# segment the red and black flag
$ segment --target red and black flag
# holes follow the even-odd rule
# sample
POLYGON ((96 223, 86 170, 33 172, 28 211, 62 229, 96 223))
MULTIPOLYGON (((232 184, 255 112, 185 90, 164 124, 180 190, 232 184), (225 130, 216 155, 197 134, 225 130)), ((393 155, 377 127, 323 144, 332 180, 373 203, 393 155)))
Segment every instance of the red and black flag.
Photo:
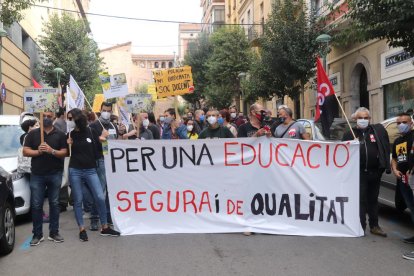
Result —
POLYGON ((315 117, 314 121, 316 122, 320 119, 322 127, 322 131, 325 137, 329 138, 330 134, 329 130, 331 126, 334 119, 337 102, 335 98, 335 92, 331 83, 328 78, 319 58, 317 58, 317 99, 315 117))

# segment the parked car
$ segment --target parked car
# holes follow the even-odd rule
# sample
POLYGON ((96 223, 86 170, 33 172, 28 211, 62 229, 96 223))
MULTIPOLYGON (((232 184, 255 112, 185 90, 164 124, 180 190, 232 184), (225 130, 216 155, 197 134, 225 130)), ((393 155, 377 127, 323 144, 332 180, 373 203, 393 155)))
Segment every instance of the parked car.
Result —
POLYGON ((13 186, 10 174, 0 167, 0 255, 4 255, 9 253, 13 250, 15 242, 15 211, 13 190, 13 186))
POLYGON ((34 118, 32 114, 24 114, 24 116, 14 115, 0 115, 0 166, 4 168, 9 173, 12 175, 13 186, 14 190, 15 201, 16 215, 26 214, 30 212, 30 189, 28 176, 17 172, 18 156, 18 150, 20 146, 20 137, 23 133, 20 126, 20 123, 27 119, 34 118))
POLYGON ((323 136, 320 125, 316 124, 313 119, 298 119, 297 122, 302 124, 309 135, 311 140, 321 141, 325 141, 327 139, 323 136))

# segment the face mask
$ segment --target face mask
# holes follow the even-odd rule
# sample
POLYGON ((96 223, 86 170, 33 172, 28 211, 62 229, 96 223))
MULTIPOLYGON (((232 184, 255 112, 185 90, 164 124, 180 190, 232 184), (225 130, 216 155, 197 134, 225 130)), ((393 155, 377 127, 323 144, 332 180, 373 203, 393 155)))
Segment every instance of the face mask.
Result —
POLYGON ((281 123, 285 123, 284 122, 286 118, 284 117, 280 117, 279 120, 281 123))
POLYGON ((149 120, 148 119, 144 119, 142 123, 145 128, 148 127, 149 124, 149 120))
POLYGON ((165 121, 165 117, 162 116, 159 118, 161 123, 165 121))
POLYGON ((45 117, 43 120, 43 123, 44 127, 49 127, 53 125, 53 121, 52 118, 45 117))
POLYGON ((111 113, 106 111, 103 111, 101 114, 101 118, 105 120, 109 120, 110 118, 111 113))
POLYGON ((213 116, 209 116, 207 120, 210 125, 214 125, 217 121, 217 118, 213 116))
POLYGON ((220 117, 220 119, 219 117, 217 121, 221 126, 224 122, 224 119, 220 117))
POLYGON ((236 118, 237 114, 235 113, 231 113, 230 115, 232 119, 236 118))
POLYGON ((366 128, 366 126, 367 128, 369 124, 369 120, 363 119, 357 119, 357 126, 362 129, 366 128))
POLYGON ((203 122, 205 118, 205 115, 201 115, 200 118, 200 122, 203 122))
POLYGON ((67 121, 67 126, 69 130, 73 130, 74 129, 76 125, 74 121, 73 120, 71 121, 67 121))
POLYGON ((188 116, 187 119, 189 120, 193 120, 192 116, 188 116))
POLYGON ((166 119, 165 117, 164 123, 166 124, 170 124, 172 121, 172 117, 167 117, 166 119))
POLYGON ((261 114, 257 114, 256 112, 255 117, 260 121, 262 121, 262 117, 263 118, 261 114))
POLYGON ((400 123, 402 124, 398 125, 398 129, 401 134, 404 134, 409 132, 411 127, 409 124, 400 123))
POLYGON ((190 132, 193 130, 193 125, 187 125, 187 129, 189 133, 190 132))

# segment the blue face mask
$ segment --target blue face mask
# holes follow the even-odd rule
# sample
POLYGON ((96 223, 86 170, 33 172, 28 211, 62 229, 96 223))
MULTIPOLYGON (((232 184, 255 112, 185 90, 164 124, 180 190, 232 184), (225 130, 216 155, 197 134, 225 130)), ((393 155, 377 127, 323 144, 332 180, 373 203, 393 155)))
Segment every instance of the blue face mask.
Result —
POLYGON ((402 123, 398 125, 398 129, 401 134, 404 134, 409 132, 411 128, 412 127, 408 124, 407 124, 402 123))
POLYGON ((203 122, 205 118, 205 115, 200 115, 199 120, 200 118, 200 122, 203 122))
POLYGON ((217 121, 220 125, 223 125, 224 121, 224 119, 220 117, 219 117, 217 121))

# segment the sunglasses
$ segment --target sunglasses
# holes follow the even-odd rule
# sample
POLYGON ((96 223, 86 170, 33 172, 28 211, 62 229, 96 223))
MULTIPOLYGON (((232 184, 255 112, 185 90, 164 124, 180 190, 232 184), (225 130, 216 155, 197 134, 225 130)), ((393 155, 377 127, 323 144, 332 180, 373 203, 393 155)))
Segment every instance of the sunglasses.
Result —
POLYGON ((403 124, 407 124, 409 122, 405 121, 401 121, 403 122, 397 122, 397 125, 399 125, 403 123, 403 124))

